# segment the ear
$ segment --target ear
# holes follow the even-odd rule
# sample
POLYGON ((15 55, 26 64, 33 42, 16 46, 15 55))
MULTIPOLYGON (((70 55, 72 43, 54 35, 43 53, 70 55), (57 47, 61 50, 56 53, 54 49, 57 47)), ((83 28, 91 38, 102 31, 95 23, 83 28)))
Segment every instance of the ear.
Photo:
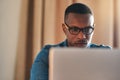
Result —
POLYGON ((93 24, 93 26, 94 28, 96 24, 93 24))
MULTIPOLYGON (((93 28, 95 28, 95 24, 93 24, 93 28)), ((93 35, 95 30, 94 30, 92 34, 93 35)))
MULTIPOLYGON (((95 28, 96 24, 93 24, 93 28, 95 28)), ((94 30, 93 33, 94 35, 94 30)))
POLYGON ((64 23, 62 23, 62 27, 63 31, 65 34, 66 35, 67 34, 67 30, 64 23))

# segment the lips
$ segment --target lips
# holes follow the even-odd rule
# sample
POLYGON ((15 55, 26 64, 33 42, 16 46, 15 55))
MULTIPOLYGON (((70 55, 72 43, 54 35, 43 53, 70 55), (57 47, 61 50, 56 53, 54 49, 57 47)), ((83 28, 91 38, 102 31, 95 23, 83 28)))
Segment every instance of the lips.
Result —
POLYGON ((88 44, 86 43, 74 43, 77 44, 88 44))
POLYGON ((77 47, 81 47, 82 48, 87 46, 87 43, 75 43, 74 45, 77 47))
POLYGON ((79 45, 86 45, 88 43, 86 42, 77 42, 74 44, 79 45))
POLYGON ((75 43, 77 44, 87 44, 87 41, 79 41, 77 42, 75 43))

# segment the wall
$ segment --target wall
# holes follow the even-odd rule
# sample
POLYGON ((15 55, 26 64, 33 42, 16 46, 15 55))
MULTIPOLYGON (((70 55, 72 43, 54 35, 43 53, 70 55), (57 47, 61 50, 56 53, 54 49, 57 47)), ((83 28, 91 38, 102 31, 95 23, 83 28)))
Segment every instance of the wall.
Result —
POLYGON ((21 6, 21 0, 0 0, 0 80, 14 80, 15 68, 16 57, 17 43, 18 39, 19 25, 20 8, 21 6))

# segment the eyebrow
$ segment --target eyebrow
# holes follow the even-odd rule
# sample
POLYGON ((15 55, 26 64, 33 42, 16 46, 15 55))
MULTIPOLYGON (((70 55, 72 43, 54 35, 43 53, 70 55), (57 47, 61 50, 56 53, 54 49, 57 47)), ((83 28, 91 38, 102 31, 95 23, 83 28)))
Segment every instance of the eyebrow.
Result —
MULTIPOLYGON (((70 26, 68 27, 73 27, 80 28, 78 26, 70 26)), ((94 27, 92 26, 85 26, 82 28, 90 27, 94 27)))

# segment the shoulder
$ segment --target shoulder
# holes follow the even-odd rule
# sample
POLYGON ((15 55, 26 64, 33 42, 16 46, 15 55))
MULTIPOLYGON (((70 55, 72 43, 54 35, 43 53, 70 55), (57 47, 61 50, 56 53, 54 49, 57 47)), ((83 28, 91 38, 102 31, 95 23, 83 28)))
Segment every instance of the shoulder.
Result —
POLYGON ((90 43, 90 48, 106 48, 111 49, 112 47, 105 45, 101 44, 103 45, 91 44, 90 43))
POLYGON ((45 45, 39 52, 36 57, 35 62, 38 61, 42 60, 45 61, 46 61, 46 60, 48 57, 49 49, 53 46, 51 45, 45 45))
POLYGON ((37 55, 35 61, 44 60, 44 61, 47 60, 49 53, 50 48, 55 47, 63 47, 64 46, 64 42, 61 42, 61 43, 54 45, 52 45, 48 44, 43 47, 37 55))
POLYGON ((63 42, 53 45, 48 44, 43 47, 39 53, 42 54, 48 54, 50 49, 50 48, 55 47, 63 47, 64 46, 64 42, 63 42))

